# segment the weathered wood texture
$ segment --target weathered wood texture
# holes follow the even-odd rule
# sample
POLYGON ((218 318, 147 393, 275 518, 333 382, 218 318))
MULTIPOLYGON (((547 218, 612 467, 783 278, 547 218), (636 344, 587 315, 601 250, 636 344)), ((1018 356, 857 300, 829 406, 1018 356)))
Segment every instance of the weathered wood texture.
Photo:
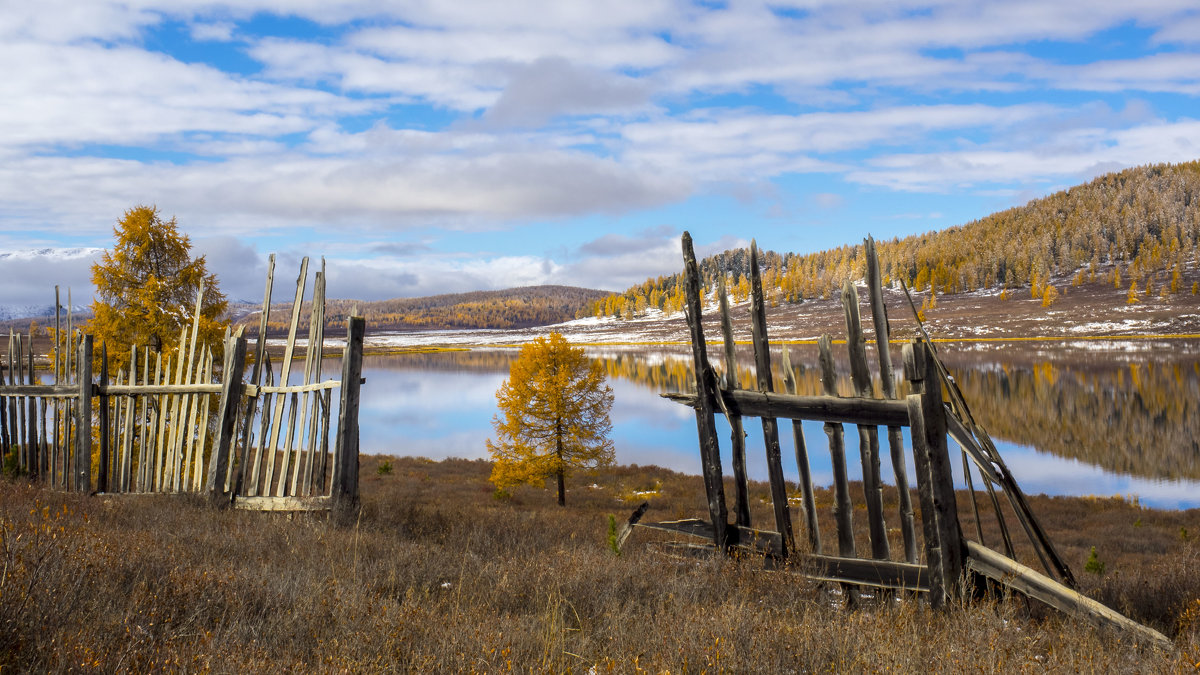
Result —
POLYGON ((718 388, 707 355, 707 348, 702 326, 702 309, 700 297, 700 279, 690 234, 684 231, 681 242, 684 260, 685 310, 692 345, 697 402, 695 408, 703 475, 710 518, 713 525, 713 543, 719 549, 725 546, 728 520, 719 448, 715 424, 713 402, 718 388))
MULTIPOLYGON (((782 536, 782 554, 785 558, 788 551, 795 549, 795 544, 782 465, 777 422, 774 417, 762 416, 761 420, 765 447, 769 482, 776 529, 782 536)), ((773 384, 767 330, 765 305, 758 259, 757 243, 752 240, 750 254, 751 300, 751 329, 758 390, 763 393, 773 393, 773 384)))
MULTIPOLYGON (((743 425, 742 417, 724 410, 731 429, 731 457, 734 476, 736 524, 743 527, 749 527, 751 523, 746 465, 745 442, 746 435, 743 425)), ((736 343, 734 339, 730 312, 724 277, 719 280, 718 290, 724 353, 724 389, 731 390, 739 388, 736 358, 736 343)), ((718 405, 724 399, 718 398, 718 405)))
MULTIPOLYGON (((888 560, 890 553, 883 511, 879 453, 878 428, 870 425, 858 424, 864 493, 864 498, 867 510, 872 558, 888 560)), ((865 352, 865 341, 860 319, 857 290, 848 279, 843 286, 842 298, 847 328, 847 346, 853 387, 860 398, 873 398, 873 390, 865 352)))
MULTIPOLYGON (((816 512, 814 488, 802 421, 793 419, 792 424, 794 445, 802 497, 802 506, 811 553, 820 554, 822 549, 818 518, 816 512)), ((794 395, 797 389, 797 382, 789 356, 789 351, 785 345, 782 356, 785 384, 789 394, 794 395)))
POLYGON ((365 319, 361 317, 352 317, 348 320, 347 333, 347 342, 343 359, 341 402, 338 433, 335 448, 334 484, 332 490, 333 506, 340 518, 347 518, 359 508, 358 490, 359 468, 359 427, 358 422, 365 319))

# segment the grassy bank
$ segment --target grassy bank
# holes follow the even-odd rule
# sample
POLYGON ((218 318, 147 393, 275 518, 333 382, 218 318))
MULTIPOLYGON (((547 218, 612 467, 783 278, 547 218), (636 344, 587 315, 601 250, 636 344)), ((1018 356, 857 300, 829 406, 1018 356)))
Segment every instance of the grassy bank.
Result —
POLYGON ((765 571, 760 561, 676 560, 657 551, 652 534, 638 531, 618 558, 607 546, 608 514, 623 518, 644 498, 653 504, 647 518, 662 519, 703 514, 700 479, 652 467, 625 467, 573 480, 566 508, 557 508, 551 491, 519 490, 509 499, 495 500, 485 462, 364 457, 363 510, 357 525, 339 529, 324 518, 211 510, 188 498, 153 497, 85 498, 44 491, 19 482, 0 481, 3 574, 0 578, 0 666, 26 671, 376 672, 381 671, 504 672, 508 671, 639 672, 975 671, 1054 670, 1190 670, 1200 658, 1200 513, 1151 511, 1120 500, 1036 498, 1032 502, 1081 580, 1082 589, 1173 637, 1177 652, 1157 652, 1017 600, 979 603, 936 614, 911 601, 874 601, 853 612, 839 607, 839 595, 787 571, 765 571), (1093 545, 1104 573, 1083 571, 1093 545))

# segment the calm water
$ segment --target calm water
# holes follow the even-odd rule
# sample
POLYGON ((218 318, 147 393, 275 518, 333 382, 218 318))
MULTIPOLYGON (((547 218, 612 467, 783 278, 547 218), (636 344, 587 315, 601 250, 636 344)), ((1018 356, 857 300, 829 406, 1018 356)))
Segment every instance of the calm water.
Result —
MULTIPOLYGON (((979 368, 956 372, 956 378, 979 422, 988 428, 1019 484, 1028 494, 1136 496, 1143 505, 1175 509, 1200 507, 1200 460, 1196 448, 1197 368, 1165 368, 1147 364, 1126 364, 1110 371, 1075 372, 1046 365, 1021 368, 987 363, 979 368)), ((367 357, 360 419, 362 452, 372 454, 475 458, 488 457, 484 443, 491 435, 496 391, 507 376, 507 365, 515 351, 367 357)), ((659 392, 682 389, 689 361, 677 355, 594 351, 608 369, 615 400, 611 416, 617 463, 661 466, 688 473, 700 472, 693 410, 660 398, 659 392)), ((828 486, 832 481, 826 437, 820 422, 803 424, 815 483, 828 486)), ((766 480, 760 422, 747 418, 747 461, 751 479, 766 480)), ((794 480, 797 474, 790 423, 779 424, 786 476, 794 480)), ((861 474, 856 430, 846 426, 847 454, 852 480, 861 474)), ((801 393, 815 393, 819 384, 812 366, 796 366, 801 393)), ((730 474, 727 424, 718 416, 726 474, 730 474)), ((884 477, 892 474, 885 440, 881 451, 884 477)), ((839 391, 848 392, 849 383, 842 383, 839 391)))

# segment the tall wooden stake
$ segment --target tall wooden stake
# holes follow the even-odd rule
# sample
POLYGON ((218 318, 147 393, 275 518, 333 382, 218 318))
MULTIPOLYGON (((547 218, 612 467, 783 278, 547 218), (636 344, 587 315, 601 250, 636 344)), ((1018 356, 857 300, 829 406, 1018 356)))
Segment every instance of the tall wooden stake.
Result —
MULTIPOLYGON (((865 498, 867 508, 872 555, 876 559, 887 560, 890 556, 889 545, 883 513, 878 434, 877 427, 862 424, 858 426, 865 498)), ((859 312, 857 289, 848 279, 844 284, 842 297, 847 327, 847 345, 851 370, 851 379, 857 396, 864 398, 873 398, 873 390, 865 353, 865 344, 859 312)))
MULTIPOLYGON (((751 518, 749 508, 748 485, 745 450, 745 433, 741 415, 729 414, 727 416, 731 429, 731 453, 735 492, 736 524, 742 527, 751 527, 751 518)), ((734 339, 724 276, 719 279, 718 290, 722 332, 724 344, 725 378, 725 388, 734 389, 739 387, 735 350, 736 346, 734 339)))

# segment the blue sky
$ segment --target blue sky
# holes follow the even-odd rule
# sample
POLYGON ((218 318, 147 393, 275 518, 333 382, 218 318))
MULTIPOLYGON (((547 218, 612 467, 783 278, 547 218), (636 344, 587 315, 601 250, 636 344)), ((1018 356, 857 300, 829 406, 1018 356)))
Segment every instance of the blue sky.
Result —
POLYGON ((1028 0, 701 2, 365 1, 46 0, 0 6, 0 214, 0 304, 51 304, 54 283, 74 288, 76 302, 89 298, 88 266, 125 209, 145 202, 176 218, 232 298, 255 300, 261 293, 267 253, 278 252, 287 271, 299 255, 326 256, 331 296, 369 299, 548 283, 615 289, 681 268, 677 235, 690 229, 703 254, 757 240, 774 250, 805 252, 863 239, 906 235, 959 224, 1125 166, 1200 159, 1200 13, 1194 0, 1052 2, 1028 0))

